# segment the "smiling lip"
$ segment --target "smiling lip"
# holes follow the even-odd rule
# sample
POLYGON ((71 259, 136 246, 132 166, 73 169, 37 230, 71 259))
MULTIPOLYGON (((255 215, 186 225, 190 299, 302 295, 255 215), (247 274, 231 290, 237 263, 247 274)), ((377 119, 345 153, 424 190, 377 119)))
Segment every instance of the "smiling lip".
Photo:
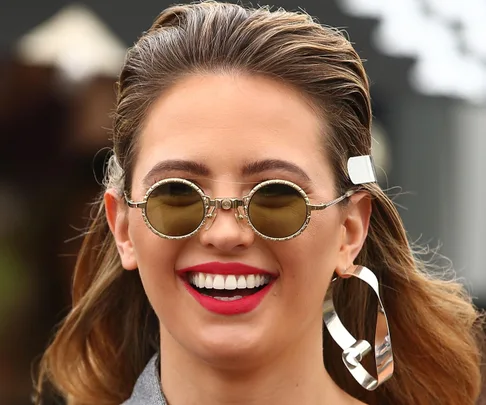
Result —
POLYGON ((187 290, 196 300, 203 307, 209 311, 215 313, 222 315, 235 315, 247 313, 256 309, 270 290, 275 280, 275 275, 268 271, 260 269, 240 263, 230 263, 212 262, 189 267, 178 271, 187 290), (210 274, 233 275, 239 275, 260 274, 272 276, 271 280, 267 285, 257 292, 234 301, 222 301, 202 294, 189 283, 188 279, 185 275, 192 272, 198 272, 210 274))
POLYGON ((234 263, 211 262, 209 263, 205 263, 178 270, 178 274, 183 274, 191 272, 198 272, 212 274, 231 275, 241 275, 258 274, 269 275, 275 277, 275 274, 271 273, 271 272, 254 267, 242 263, 232 262, 234 263))

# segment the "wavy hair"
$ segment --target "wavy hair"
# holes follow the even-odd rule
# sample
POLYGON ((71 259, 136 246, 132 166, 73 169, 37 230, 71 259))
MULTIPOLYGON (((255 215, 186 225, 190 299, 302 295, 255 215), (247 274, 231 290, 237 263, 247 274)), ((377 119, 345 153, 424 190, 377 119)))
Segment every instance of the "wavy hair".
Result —
MULTIPOLYGON (((353 186, 347 177, 346 164, 348 157, 370 154, 372 117, 368 80, 361 60, 346 37, 338 30, 323 26, 306 14, 262 7, 253 9, 233 4, 206 1, 187 5, 175 5, 162 12, 152 25, 128 51, 117 85, 117 100, 113 123, 113 152, 104 186, 129 191, 138 138, 150 107, 164 91, 185 76, 197 73, 242 73, 262 75, 291 85, 309 99, 328 124, 328 133, 323 142, 335 174, 337 192, 341 193, 353 186)), ((383 301, 389 318, 395 357, 395 373, 393 378, 373 392, 365 391, 352 380, 343 366, 337 347, 324 329, 324 363, 332 378, 347 392, 369 404, 418 405, 473 405, 480 392, 481 331, 479 314, 461 285, 453 281, 432 277, 425 264, 413 251, 394 203, 375 183, 365 187, 372 197, 372 213, 367 240, 355 262, 374 270, 381 284, 383 301)), ((42 358, 37 385, 38 393, 48 381, 72 405, 118 405, 129 397, 137 377, 158 347, 158 322, 145 294, 137 273, 123 270, 106 218, 101 198, 79 254, 75 270, 72 308, 42 358)), ((341 315, 355 334, 370 335, 377 306, 359 304, 372 300, 371 292, 358 283, 347 282, 335 286, 335 301, 341 315)))

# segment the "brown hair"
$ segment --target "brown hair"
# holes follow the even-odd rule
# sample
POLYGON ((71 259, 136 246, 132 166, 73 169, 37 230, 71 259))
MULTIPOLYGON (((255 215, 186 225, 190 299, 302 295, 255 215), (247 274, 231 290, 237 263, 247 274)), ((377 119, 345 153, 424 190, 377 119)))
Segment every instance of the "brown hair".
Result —
MULTIPOLYGON (((293 86, 309 98, 329 123, 326 149, 334 168, 337 191, 341 193, 351 188, 345 165, 349 156, 368 155, 371 150, 371 114, 369 86, 362 62, 350 43, 339 31, 322 26, 305 14, 264 8, 248 9, 238 5, 208 1, 200 3, 173 6, 160 14, 152 26, 128 52, 119 80, 113 132, 114 152, 107 175, 106 186, 129 189, 138 136, 149 108, 164 90, 184 76, 196 73, 237 72, 265 75, 293 86)), ((380 280, 383 299, 389 320, 395 359, 395 373, 393 378, 373 392, 365 391, 350 378, 329 335, 324 330, 324 362, 331 376, 344 390, 370 404, 472 405, 479 394, 481 381, 479 366, 481 358, 479 316, 459 283, 432 278, 425 265, 413 252, 394 204, 375 183, 366 187, 372 198, 372 214, 368 238, 355 263, 371 268, 380 280)), ((76 265, 73 290, 73 307, 43 357, 37 389, 48 379, 71 405, 90 404, 119 404, 128 398, 137 377, 158 346, 158 323, 146 297, 137 273, 123 271, 100 199, 93 221, 87 233, 76 265)), ((376 315, 376 305, 361 306, 355 301, 368 302, 372 297, 370 291, 359 284, 346 282, 336 287, 334 294, 342 318, 347 319, 355 333, 368 335, 376 315)))

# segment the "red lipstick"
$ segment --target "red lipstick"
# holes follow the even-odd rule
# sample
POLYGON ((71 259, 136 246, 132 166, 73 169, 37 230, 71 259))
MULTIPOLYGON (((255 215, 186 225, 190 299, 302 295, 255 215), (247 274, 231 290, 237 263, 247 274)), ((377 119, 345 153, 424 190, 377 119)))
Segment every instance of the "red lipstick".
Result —
MULTIPOLYGON (((178 273, 183 276, 182 279, 187 290, 199 304, 209 311, 215 313, 222 315, 236 315, 250 312, 257 308, 272 287, 276 274, 265 270, 240 263, 232 263, 210 262, 178 270, 178 273), (189 273, 199 273, 242 276, 252 275, 263 275, 270 276, 270 282, 260 289, 256 289, 255 292, 232 301, 224 301, 202 293, 198 288, 189 283, 189 273)), ((238 289, 234 290, 223 290, 226 294, 230 291, 236 296, 239 290, 241 292, 246 289, 238 289)), ((216 294, 216 290, 210 289, 209 291, 216 294)))

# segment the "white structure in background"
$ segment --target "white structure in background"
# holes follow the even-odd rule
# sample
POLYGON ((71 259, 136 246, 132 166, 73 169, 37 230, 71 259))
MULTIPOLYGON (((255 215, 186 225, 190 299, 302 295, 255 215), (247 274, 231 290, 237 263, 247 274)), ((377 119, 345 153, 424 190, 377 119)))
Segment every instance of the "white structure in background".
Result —
POLYGON ((416 62, 410 73, 411 85, 419 94, 453 97, 450 101, 405 95, 395 99, 393 130, 397 138, 400 159, 393 163, 401 168, 400 182, 406 184, 417 196, 409 203, 415 208, 415 214, 429 229, 447 248, 443 253, 452 259, 455 267, 473 294, 481 297, 481 303, 486 304, 486 263, 484 254, 486 246, 486 54, 486 0, 335 0, 347 15, 376 18, 379 22, 372 36, 377 49, 388 55, 414 58, 416 62))
POLYGON ((74 82, 81 81, 95 75, 103 75, 114 76, 118 75, 121 66, 126 52, 126 47, 108 28, 96 15, 85 6, 76 4, 72 4, 62 9, 49 19, 22 37, 19 41, 16 48, 17 54, 20 60, 27 64, 38 65, 57 66, 64 77, 74 82))
POLYGON ((457 212, 448 223, 454 236, 454 244, 451 249, 457 268, 464 268, 467 272, 467 278, 471 284, 471 289, 477 294, 483 294, 483 303, 486 303, 486 262, 485 258, 486 244, 486 126, 486 107, 462 105, 457 108, 453 118, 454 126, 453 149, 455 153, 454 171, 451 183, 451 193, 452 205, 457 212))
POLYGON ((374 40, 380 51, 392 56, 400 56, 416 58, 417 62, 411 72, 411 83, 418 92, 425 94, 457 97, 475 103, 482 103, 486 101, 486 0, 340 0, 336 2, 348 14, 363 17, 371 17, 379 20, 379 24, 374 34, 374 40))

